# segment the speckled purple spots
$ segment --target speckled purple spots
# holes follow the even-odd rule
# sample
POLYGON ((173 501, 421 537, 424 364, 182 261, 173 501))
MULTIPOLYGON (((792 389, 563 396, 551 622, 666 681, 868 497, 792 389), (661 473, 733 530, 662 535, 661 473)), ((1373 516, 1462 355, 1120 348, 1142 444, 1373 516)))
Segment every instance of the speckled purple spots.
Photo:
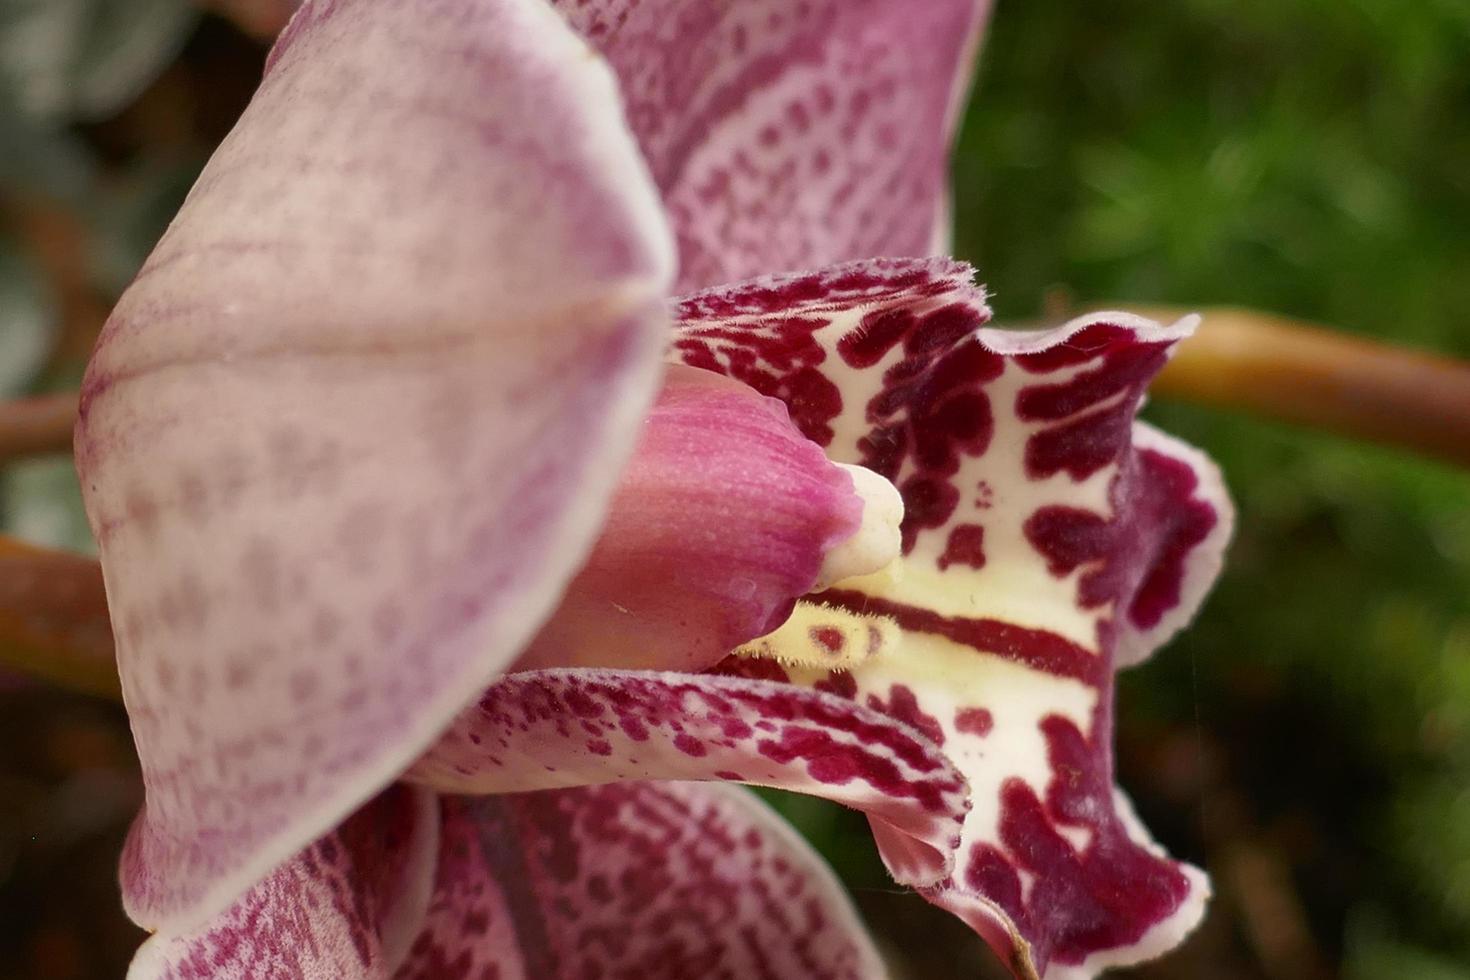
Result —
POLYGON ((972 69, 979 31, 990 4, 984 0, 802 0, 553 0, 570 21, 611 63, 623 87, 629 120, 662 194, 678 238, 682 291, 786 269, 808 269, 867 256, 922 255, 943 247, 946 161, 960 98, 972 69))
MULTIPOLYGON (((895 646, 847 670, 785 669, 770 677, 862 703, 935 743, 966 776, 974 805, 957 839, 955 874, 924 893, 970 922, 1020 976, 1089 977, 1107 965, 1142 960, 1170 948, 1198 921, 1209 888, 1199 872, 1163 857, 1110 786, 1112 687, 1115 668, 1140 660, 1189 620, 1217 571, 1230 523, 1229 504, 1215 470, 1199 453, 1133 421, 1144 387, 1192 325, 1164 327, 1123 314, 1096 315, 1047 332, 1020 334, 984 328, 989 311, 962 266, 933 261, 861 263, 709 291, 682 301, 676 352, 688 362, 758 382, 771 392, 789 392, 788 379, 818 364, 826 389, 819 426, 807 431, 836 459, 869 465, 896 483, 905 500, 903 572, 814 597, 849 613, 888 617, 901 631, 895 646)), ((895 874, 923 859, 907 838, 874 821, 879 847, 895 874)), ((835 759, 819 771, 836 783, 850 771, 835 759)), ((768 676, 769 668, 726 663, 745 676, 768 676)))

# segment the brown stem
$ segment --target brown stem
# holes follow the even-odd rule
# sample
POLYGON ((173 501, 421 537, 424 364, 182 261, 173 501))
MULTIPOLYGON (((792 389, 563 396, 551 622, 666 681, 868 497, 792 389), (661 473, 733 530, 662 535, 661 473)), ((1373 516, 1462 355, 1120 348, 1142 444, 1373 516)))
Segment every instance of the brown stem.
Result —
POLYGON ((201 6, 213 9, 234 22, 243 32, 267 42, 279 32, 290 18, 296 4, 290 0, 197 0, 201 6))
MULTIPOLYGON (((1470 364, 1405 350, 1264 314, 1226 309, 1206 311, 1200 332, 1180 348, 1151 388, 1159 396, 1249 412, 1419 451, 1470 467, 1470 364)), ((113 698, 121 696, 100 567, 94 559, 41 549, 0 535, 0 664, 75 689, 113 698)), ((58 395, 0 404, 0 459, 27 453, 68 450, 77 404, 76 395, 58 395)), ((1149 308, 1138 311, 1164 321, 1176 318, 1181 310, 1149 308)))
POLYGON ((118 700, 121 696, 114 647, 100 565, 94 558, 34 547, 13 538, 0 536, 0 665, 74 690, 118 700))
POLYGON ((63 393, 0 403, 0 462, 22 456, 54 452, 70 452, 72 431, 77 416, 78 396, 74 393, 63 393))
MULTIPOLYGON (((1398 348, 1278 316, 1246 310, 1223 308, 1206 310, 1200 332, 1182 345, 1150 389, 1160 397, 1221 407, 1417 451, 1453 463, 1470 466, 1470 363, 1398 348)), ((73 393, 0 403, 0 461, 29 454, 68 451, 78 401, 73 393)), ((1188 312, 1179 308, 1120 306, 1166 322, 1188 312)))
MULTIPOLYGON (((1399 348, 1284 318, 1245 310, 1206 309, 1199 332, 1176 349, 1176 355, 1150 388, 1158 396, 1237 410, 1417 451, 1456 464, 1470 466, 1470 363, 1399 348)), ((1124 307, 1167 322, 1185 311, 1172 309, 1124 307)))

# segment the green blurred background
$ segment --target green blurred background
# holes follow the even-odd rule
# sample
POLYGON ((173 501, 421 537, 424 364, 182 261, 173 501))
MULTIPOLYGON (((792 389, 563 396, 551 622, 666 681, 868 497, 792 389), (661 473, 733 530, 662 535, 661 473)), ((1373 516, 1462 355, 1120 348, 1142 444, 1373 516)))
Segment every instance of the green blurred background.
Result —
MULTIPOLYGON (((999 0, 955 164, 957 253, 978 265, 1002 319, 1021 323, 1052 309, 1133 302, 1250 306, 1470 358, 1470 0, 1127 0, 1061 5, 999 0)), ((1212 411, 1158 402, 1146 414, 1221 461, 1240 507, 1240 526, 1226 574, 1196 626, 1122 684, 1119 771, 1147 822, 1174 853, 1209 867, 1219 892, 1204 928, 1175 956, 1127 975, 1142 978, 1311 978, 1470 980, 1470 476, 1407 455, 1212 411)), ((73 387, 101 320, 257 81, 265 48, 227 20, 179 0, 0 0, 0 396, 73 387)), ((120 977, 138 935, 119 913, 112 876, 117 846, 140 797, 124 716, 110 705, 0 679, 0 979, 120 977)), ((969 932, 887 881, 858 817, 810 800, 778 797, 779 804, 832 858, 900 967, 914 978, 999 976, 969 932)), ((61 546, 89 547, 68 460, 59 457, 0 469, 0 520, 10 533, 61 546)))

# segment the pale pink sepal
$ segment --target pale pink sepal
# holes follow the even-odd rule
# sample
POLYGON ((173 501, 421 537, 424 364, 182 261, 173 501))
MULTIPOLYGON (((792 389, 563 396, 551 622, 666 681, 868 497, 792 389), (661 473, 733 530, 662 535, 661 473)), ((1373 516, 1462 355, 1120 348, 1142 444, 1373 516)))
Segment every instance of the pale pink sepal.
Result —
POLYGON ((948 239, 947 189, 949 149, 990 0, 553 0, 572 24, 609 59, 621 82, 630 122, 657 181, 678 235, 681 291, 785 269, 807 268, 868 256, 925 254, 948 239))
POLYGON ((840 885, 807 843, 754 796, 735 786, 633 782, 600 787, 480 798, 448 797, 436 892, 423 930, 397 980, 493 976, 501 980, 578 980, 589 977, 685 980, 698 977, 768 978, 772 980, 878 980, 886 973, 840 885))
POLYGON ((440 849, 440 806, 430 791, 397 785, 373 800, 336 829, 277 868, 224 911, 190 932, 158 932, 137 951, 127 980, 256 980, 329 977, 338 980, 388 980, 397 964, 405 958, 428 912, 440 849))
POLYGON ((783 403, 710 372, 675 365, 646 420, 634 455, 623 471, 605 523, 584 569, 574 578, 561 604, 517 663, 517 670, 558 665, 699 670, 716 663, 736 646, 772 630, 788 616, 795 600, 813 588, 827 552, 859 529, 863 506, 848 475, 794 428, 783 403))
POLYGON ((76 455, 117 631, 120 670, 147 786, 147 802, 122 858, 128 913, 148 928, 185 929, 209 917, 392 780, 525 644, 585 556, 657 382, 673 253, 654 190, 622 119, 612 73, 542 0, 319 0, 303 7, 279 40, 260 90, 107 324, 85 381, 76 455))

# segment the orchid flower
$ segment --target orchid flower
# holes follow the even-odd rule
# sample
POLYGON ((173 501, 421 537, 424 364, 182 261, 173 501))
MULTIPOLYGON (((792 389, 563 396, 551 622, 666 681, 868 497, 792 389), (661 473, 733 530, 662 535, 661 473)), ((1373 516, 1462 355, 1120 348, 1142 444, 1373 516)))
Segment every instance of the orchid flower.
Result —
POLYGON ((1141 659, 1189 620, 1216 573, 1232 518, 1218 475, 1202 455, 1133 420, 1148 380, 1192 328, 1103 313, 1039 334, 996 331, 968 266, 926 256, 944 241, 944 159, 985 9, 971 0, 563 0, 309 0, 276 42, 260 90, 109 321, 89 369, 75 444, 148 796, 121 859, 125 907, 153 935, 134 960, 133 977, 875 977, 883 967, 841 889, 807 845, 735 782, 810 792, 864 811, 894 879, 964 918, 1020 977, 1077 978, 1168 950, 1198 921, 1209 889, 1200 872, 1165 858, 1112 785, 1113 670, 1141 659))

